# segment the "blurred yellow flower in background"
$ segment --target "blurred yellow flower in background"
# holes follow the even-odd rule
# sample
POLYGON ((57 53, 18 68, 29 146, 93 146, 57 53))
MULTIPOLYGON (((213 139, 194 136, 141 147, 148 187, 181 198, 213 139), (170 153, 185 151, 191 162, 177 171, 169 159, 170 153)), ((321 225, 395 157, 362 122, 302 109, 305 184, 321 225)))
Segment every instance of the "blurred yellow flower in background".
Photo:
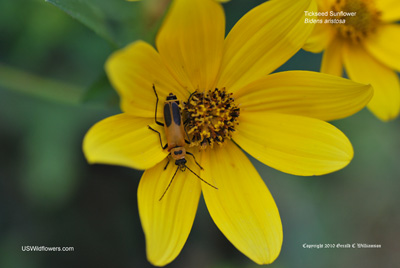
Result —
POLYGON ((399 78, 396 72, 400 72, 400 25, 394 22, 400 20, 400 1, 392 0, 316 0, 319 12, 328 12, 328 17, 320 15, 320 19, 329 19, 345 20, 345 23, 317 23, 312 34, 304 47, 305 50, 318 53, 324 50, 321 68, 321 72, 342 76, 343 72, 343 66, 349 78, 357 82, 373 85, 374 91, 374 96, 367 107, 380 119, 386 121, 396 118, 400 111, 400 87, 399 78), (357 12, 357 13, 346 17, 345 13, 357 12))
MULTIPOLYGON (((83 149, 88 162, 120 165, 145 170, 138 187, 138 202, 140 218, 145 235, 148 260, 154 265, 163 266, 174 260, 183 248, 191 229, 202 191, 209 212, 216 225, 235 247, 258 264, 271 263, 278 257, 282 244, 282 224, 276 204, 264 182, 239 146, 264 164, 291 174, 308 176, 325 174, 344 168, 353 158, 353 149, 347 137, 335 127, 325 121, 347 117, 362 109, 372 97, 372 87, 338 77, 319 73, 295 71, 268 75, 294 55, 304 44, 314 27, 304 23, 304 11, 316 11, 316 4, 310 0, 272 0, 256 7, 241 18, 225 38, 225 16, 221 5, 211 0, 175 0, 172 4, 156 40, 157 50, 145 42, 138 41, 111 55, 106 64, 106 70, 111 82, 120 95, 122 113, 102 120, 90 129, 84 139, 83 149), (187 130, 191 143, 187 150, 193 153, 205 170, 201 170, 190 157, 187 165, 208 182, 216 186, 217 190, 202 182, 190 172, 178 172, 167 194, 160 200, 176 169, 171 163, 165 171, 168 153, 161 148, 158 135, 148 129, 148 125, 157 130, 154 117, 156 97, 152 88, 154 84, 162 103, 171 91, 181 102, 183 111, 187 112, 187 130)), ((159 106, 157 117, 161 122, 163 108, 159 106)))

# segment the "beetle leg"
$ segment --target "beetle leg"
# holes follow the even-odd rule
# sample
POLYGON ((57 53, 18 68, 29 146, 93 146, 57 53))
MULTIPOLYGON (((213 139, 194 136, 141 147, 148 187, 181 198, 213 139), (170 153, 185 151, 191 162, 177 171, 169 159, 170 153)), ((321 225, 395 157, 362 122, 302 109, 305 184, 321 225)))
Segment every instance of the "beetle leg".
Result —
MULTIPOLYGON (((184 131, 188 139, 190 140, 190 138, 187 132, 186 127, 185 125, 184 130, 184 131)), ((189 143, 191 142, 185 139, 185 141, 187 144, 191 144, 189 143)))
POLYGON ((163 126, 165 125, 161 122, 157 121, 157 112, 158 102, 159 100, 158 95, 155 88, 155 86, 153 83, 153 89, 156 96, 156 101, 155 116, 155 120, 156 124, 163 126))
MULTIPOLYGON (((186 118, 184 121, 184 130, 189 140, 190 138, 187 132, 186 128, 189 122, 189 118, 186 118)), ((186 103, 189 103, 192 97, 197 91, 193 91, 195 92, 191 93, 188 99, 188 102, 186 103)), ((185 140, 186 142, 186 143, 190 144, 191 143, 185 140)))
MULTIPOLYGON (((186 118, 183 124, 184 124, 184 131, 188 139, 190 140, 190 137, 188 133, 186 128, 189 122, 189 121, 188 117, 187 120, 186 118)), ((190 144, 190 141, 186 140, 184 141, 188 144, 190 144)))
POLYGON ((191 153, 187 151, 186 150, 186 154, 191 155, 193 158, 195 162, 200 168, 202 170, 204 170, 202 166, 196 161, 195 156, 191 153))
POLYGON ((188 103, 189 103, 192 97, 196 92, 197 94, 197 89, 196 91, 192 92, 189 97, 188 99, 188 103))
POLYGON ((170 160, 169 155, 170 157, 170 153, 167 158, 167 161, 168 159, 166 166, 165 164, 164 170, 166 170, 168 165, 169 165, 170 160))
POLYGON ((160 144, 162 148, 162 149, 166 149, 168 146, 168 144, 167 144, 163 146, 160 132, 154 129, 148 125, 148 128, 153 131, 157 133, 159 136, 160 144))

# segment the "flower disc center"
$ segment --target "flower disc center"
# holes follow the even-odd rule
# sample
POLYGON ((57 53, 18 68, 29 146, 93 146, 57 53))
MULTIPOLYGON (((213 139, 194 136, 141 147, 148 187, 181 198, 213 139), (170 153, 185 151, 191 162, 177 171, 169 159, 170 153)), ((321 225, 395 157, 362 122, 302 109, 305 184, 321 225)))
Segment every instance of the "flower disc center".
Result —
POLYGON ((183 115, 186 131, 190 139, 190 147, 197 146, 201 149, 205 149, 209 146, 212 148, 215 144, 222 145, 226 139, 231 139, 233 133, 238 122, 238 118, 241 110, 235 104, 231 93, 226 92, 225 88, 217 89, 213 90, 209 90, 204 92, 195 92, 191 94, 187 102, 183 102, 183 115))
POLYGON ((334 27, 336 27, 338 32, 341 37, 348 39, 355 43, 360 43, 364 39, 375 31, 380 22, 381 12, 377 10, 375 6, 374 1, 370 0, 336 0, 335 4, 332 7, 332 11, 334 11, 336 15, 332 18, 340 19, 344 19, 346 22, 343 24, 335 24, 334 27), (352 16, 346 16, 341 14, 341 12, 356 12, 356 15, 352 16))

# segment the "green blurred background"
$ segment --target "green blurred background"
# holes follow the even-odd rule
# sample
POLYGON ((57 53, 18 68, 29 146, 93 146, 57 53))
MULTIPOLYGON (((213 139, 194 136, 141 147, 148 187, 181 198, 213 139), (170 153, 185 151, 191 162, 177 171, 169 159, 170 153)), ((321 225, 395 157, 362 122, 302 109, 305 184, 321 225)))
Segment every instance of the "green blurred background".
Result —
MULTIPOLYGON (((128 3, 121 0, 51 1, 56 4, 69 3, 77 10, 65 6, 63 10, 75 15, 76 20, 51 3, 40 0, 1 0, 0 5, 0 267, 151 267, 145 256, 145 244, 137 209, 136 191, 142 172, 126 168, 102 165, 88 165, 82 153, 81 144, 86 131, 97 121, 119 112, 117 96, 108 83, 103 70, 104 62, 113 50, 139 38, 152 43, 167 5, 160 0, 146 0, 140 3, 128 3), (73 246, 75 252, 23 252, 21 246, 73 246), (82 14, 90 19, 82 19, 82 14)), ((284 239, 281 255, 269 268, 299 267, 400 267, 400 194, 400 119, 383 124, 365 109, 352 117, 334 122, 352 141, 355 152, 354 160, 344 170, 322 177, 298 177, 281 173, 251 159, 274 196, 282 217, 284 232, 284 239), (304 243, 311 244, 363 243, 383 245, 381 249, 303 249, 304 243)), ((233 247, 215 226, 201 200, 192 231, 186 244, 178 258, 167 267, 210 267, 217 268, 240 267, 258 267, 233 247)), ((318 70, 321 56, 301 51, 278 70, 318 70)), ((245 12, 264 1, 233 0, 225 5, 228 31, 245 12)))

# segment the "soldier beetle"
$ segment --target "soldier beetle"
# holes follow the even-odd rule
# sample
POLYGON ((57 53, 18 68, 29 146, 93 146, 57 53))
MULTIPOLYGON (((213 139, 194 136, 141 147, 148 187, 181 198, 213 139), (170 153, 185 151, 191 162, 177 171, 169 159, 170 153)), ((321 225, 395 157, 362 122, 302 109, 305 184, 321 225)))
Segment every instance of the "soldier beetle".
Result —
MULTIPOLYGON (((167 149, 169 153, 168 157, 170 156, 175 160, 175 165, 177 165, 177 168, 166 189, 159 200, 160 202, 164 196, 169 188, 178 170, 184 171, 187 169, 202 181, 213 188, 218 189, 218 188, 212 185, 203 179, 186 165, 187 161, 185 158, 186 154, 192 156, 196 164, 203 170, 201 166, 196 160, 193 154, 187 151, 184 147, 185 143, 190 144, 190 142, 186 140, 184 136, 186 132, 183 125, 181 113, 179 106, 179 102, 174 94, 170 93, 166 98, 164 105, 163 118, 164 116, 164 123, 157 121, 157 110, 159 98, 154 85, 153 83, 153 89, 156 96, 155 123, 159 125, 164 127, 167 143, 163 146, 162 142, 161 133, 149 126, 147 127, 151 130, 159 134, 160 144, 163 149, 167 149)), ((170 159, 168 158, 168 162, 164 168, 165 171, 169 163, 170 159)))

